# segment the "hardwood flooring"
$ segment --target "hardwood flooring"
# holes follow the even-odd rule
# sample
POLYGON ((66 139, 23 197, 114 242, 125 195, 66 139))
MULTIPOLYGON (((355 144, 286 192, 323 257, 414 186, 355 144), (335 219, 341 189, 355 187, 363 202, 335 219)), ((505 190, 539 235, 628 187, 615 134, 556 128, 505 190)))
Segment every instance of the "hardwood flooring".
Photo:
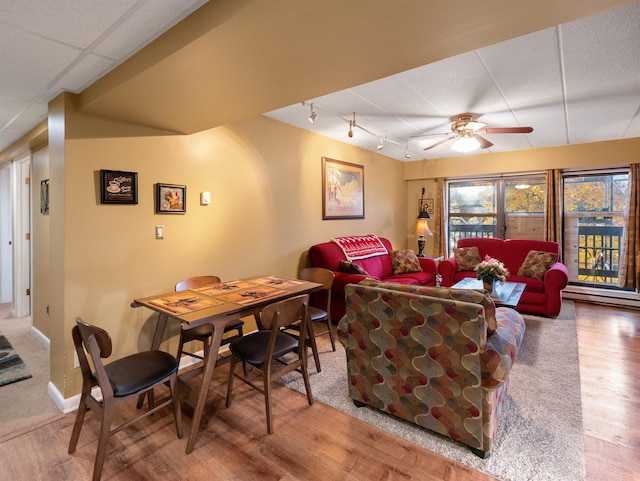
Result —
MULTIPOLYGON (((209 394, 209 407, 204 416, 199 438, 191 455, 185 455, 186 439, 177 440, 170 413, 151 416, 111 437, 102 480, 161 479, 265 480, 356 480, 487 481, 491 478, 399 439, 317 402, 309 408, 304 396, 276 384, 273 392, 274 435, 266 435, 263 397, 243 384, 237 384, 232 407, 224 408, 226 370, 226 365, 216 373, 209 394)), ((640 479, 640 409, 638 380, 640 369, 640 311, 627 310, 583 304, 576 304, 580 356, 587 481, 614 480, 627 481, 640 479)), ((0 469, 3 479, 21 480, 83 480, 91 477, 96 446, 98 424, 89 413, 75 454, 69 456, 66 451, 75 414, 70 414, 59 420, 0 444, 0 469)), ((191 413, 188 406, 184 409, 185 429, 190 430, 191 413)), ((127 404, 118 414, 125 415, 136 407, 127 404)))

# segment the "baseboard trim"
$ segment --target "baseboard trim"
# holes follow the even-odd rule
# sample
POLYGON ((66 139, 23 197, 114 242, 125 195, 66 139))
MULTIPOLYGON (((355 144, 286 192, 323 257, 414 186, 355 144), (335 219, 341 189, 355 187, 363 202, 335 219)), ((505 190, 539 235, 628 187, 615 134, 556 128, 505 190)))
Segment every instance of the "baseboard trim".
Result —
POLYGON ((636 292, 608 289, 603 289, 580 286, 569 286, 563 290, 563 298, 571 300, 621 307, 636 309, 640 309, 640 294, 636 292))
POLYGON ((43 334, 40 330, 36 328, 32 325, 30 328, 30 333, 39 341, 45 346, 47 350, 50 350, 50 341, 48 337, 43 334))

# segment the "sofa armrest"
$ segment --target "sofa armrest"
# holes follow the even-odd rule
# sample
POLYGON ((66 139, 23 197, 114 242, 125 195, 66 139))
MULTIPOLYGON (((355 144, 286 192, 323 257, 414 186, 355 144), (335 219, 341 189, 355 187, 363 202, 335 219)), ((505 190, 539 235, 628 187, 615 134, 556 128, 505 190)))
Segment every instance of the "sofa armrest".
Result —
POLYGON ((567 286, 568 282, 568 271, 565 265, 559 262, 555 262, 547 271, 544 276, 545 291, 559 291, 563 289, 567 286))
POLYGON ((437 273, 437 267, 435 262, 433 259, 424 257, 418 257, 420 264, 421 267, 424 272, 431 274, 434 279, 437 273))
POLYGON ((501 307, 496 309, 496 315, 498 326, 496 330, 488 339, 480 354, 482 385, 484 389, 496 389, 506 382, 511 369, 516 360, 519 349, 521 345, 525 329, 524 319, 518 312, 511 308, 501 307))
POLYGON ((442 277, 441 284, 444 287, 451 287, 455 283, 454 278, 455 275, 458 271, 458 267, 454 256, 450 258, 444 259, 439 263, 438 268, 439 273, 442 277))

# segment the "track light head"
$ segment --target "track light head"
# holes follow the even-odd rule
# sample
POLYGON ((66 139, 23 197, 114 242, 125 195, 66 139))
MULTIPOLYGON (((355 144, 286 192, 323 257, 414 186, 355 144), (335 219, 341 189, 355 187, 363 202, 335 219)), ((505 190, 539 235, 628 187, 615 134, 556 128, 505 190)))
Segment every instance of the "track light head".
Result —
POLYGON ((310 112, 309 121, 314 124, 317 118, 317 115, 314 108, 314 104, 312 102, 310 105, 310 112))

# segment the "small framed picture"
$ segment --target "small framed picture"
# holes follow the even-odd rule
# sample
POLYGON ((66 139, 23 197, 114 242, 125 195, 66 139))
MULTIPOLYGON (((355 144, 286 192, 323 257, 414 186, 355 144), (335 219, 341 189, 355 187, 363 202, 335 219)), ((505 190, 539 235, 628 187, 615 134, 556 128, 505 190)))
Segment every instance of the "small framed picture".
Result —
POLYGON ((101 203, 106 204, 110 203, 117 204, 138 204, 137 181, 137 172, 129 172, 106 170, 100 170, 101 188, 101 203))
POLYGON ((182 185, 157 183, 156 192, 156 213, 177 214, 184 214, 186 211, 186 186, 182 185))
POLYGON ((425 199, 420 199, 419 204, 419 212, 422 212, 424 209, 429 215, 433 215, 434 199, 432 198, 429 198, 425 199))

